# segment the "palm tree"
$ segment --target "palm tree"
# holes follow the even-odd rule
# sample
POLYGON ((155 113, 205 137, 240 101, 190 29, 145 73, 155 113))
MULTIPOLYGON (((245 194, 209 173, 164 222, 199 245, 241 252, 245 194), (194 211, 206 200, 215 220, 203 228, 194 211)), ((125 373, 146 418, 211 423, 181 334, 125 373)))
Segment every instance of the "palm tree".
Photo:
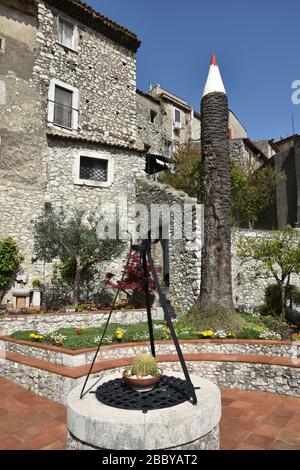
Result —
POLYGON ((225 310, 233 313, 234 307, 232 296, 231 263, 231 195, 228 120, 229 116, 228 102, 225 90, 216 60, 213 54, 209 74, 201 104, 201 121, 202 127, 201 131, 202 159, 201 181, 202 199, 204 203, 204 242, 202 256, 201 281, 201 290, 197 305, 201 311, 214 311, 225 310))

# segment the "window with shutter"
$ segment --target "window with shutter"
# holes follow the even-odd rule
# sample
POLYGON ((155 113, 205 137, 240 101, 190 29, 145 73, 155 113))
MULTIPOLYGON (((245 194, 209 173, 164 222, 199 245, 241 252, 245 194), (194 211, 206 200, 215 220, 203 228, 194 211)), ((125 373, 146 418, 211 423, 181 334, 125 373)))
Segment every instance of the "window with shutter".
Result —
POLYGON ((69 48, 74 48, 74 25, 66 20, 62 18, 59 18, 58 27, 58 41, 63 45, 69 48))
POLYGON ((63 127, 72 128, 72 112, 73 96, 73 92, 65 89, 59 86, 55 86, 54 112, 54 123, 63 127))

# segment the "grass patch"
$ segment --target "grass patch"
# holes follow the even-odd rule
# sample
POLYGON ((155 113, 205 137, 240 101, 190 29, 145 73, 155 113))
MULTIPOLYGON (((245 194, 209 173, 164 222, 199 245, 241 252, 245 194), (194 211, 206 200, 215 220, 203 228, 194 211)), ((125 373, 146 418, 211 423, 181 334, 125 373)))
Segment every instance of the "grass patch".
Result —
MULTIPOLYGON (((271 328, 272 323, 272 319, 256 315, 220 312, 213 315, 209 312, 199 315, 198 310, 192 309, 188 314, 173 322, 174 327, 178 338, 182 340, 188 339, 211 338, 229 338, 235 337, 239 339, 263 339, 267 340, 276 339, 282 339, 276 328, 271 328), (208 336, 199 336, 199 332, 208 331, 208 336)), ((12 338, 58 346, 63 348, 77 350, 96 347, 97 342, 103 333, 104 326, 82 329, 80 328, 61 328, 50 334, 43 334, 43 332, 35 332, 31 330, 14 332, 11 336, 12 338), (30 337, 34 333, 35 337, 30 337)), ((140 322, 142 323, 130 324, 113 323, 108 326, 105 336, 104 344, 143 342, 149 342, 148 322, 140 322)), ((164 321, 153 321, 154 335, 156 341, 171 339, 170 332, 164 321)), ((295 331, 291 331, 291 336, 295 331)))

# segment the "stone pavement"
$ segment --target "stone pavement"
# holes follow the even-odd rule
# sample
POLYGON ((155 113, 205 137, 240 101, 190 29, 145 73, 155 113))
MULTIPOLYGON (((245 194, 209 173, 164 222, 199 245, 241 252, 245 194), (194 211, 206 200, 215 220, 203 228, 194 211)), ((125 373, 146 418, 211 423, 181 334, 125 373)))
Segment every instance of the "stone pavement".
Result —
MULTIPOLYGON (((282 450, 300 450, 300 399, 280 396, 254 391, 222 390, 222 396, 223 408, 221 424, 221 450, 263 450, 267 449, 282 450)), ((19 385, 0 377, 0 450, 64 450, 66 445, 66 411, 65 407, 28 391, 19 385)))

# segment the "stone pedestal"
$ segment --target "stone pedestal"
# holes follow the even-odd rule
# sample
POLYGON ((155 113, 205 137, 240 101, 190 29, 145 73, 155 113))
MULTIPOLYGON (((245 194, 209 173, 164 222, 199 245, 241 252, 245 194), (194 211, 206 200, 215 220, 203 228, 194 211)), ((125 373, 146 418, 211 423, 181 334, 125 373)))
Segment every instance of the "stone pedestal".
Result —
POLYGON ((34 288, 32 292, 32 306, 35 307, 40 307, 41 305, 41 290, 38 288, 34 288))
MULTIPOLYGON (((221 400, 220 391, 216 385, 205 379, 192 376, 192 381, 195 387, 200 387, 196 390, 198 405, 193 405, 189 402, 185 402, 179 405, 164 409, 149 411, 145 414, 141 411, 125 410, 110 407, 99 402, 94 394, 89 393, 80 401, 81 386, 77 387, 69 394, 67 402, 68 414, 68 438, 67 449, 82 450, 88 449, 113 450, 219 450, 219 423, 221 415, 221 400)), ((120 377, 119 373, 104 377, 98 384, 120 377)), ((165 371, 165 375, 171 375, 183 378, 182 374, 170 371, 165 371)), ((88 383, 90 387, 95 380, 88 383)))

